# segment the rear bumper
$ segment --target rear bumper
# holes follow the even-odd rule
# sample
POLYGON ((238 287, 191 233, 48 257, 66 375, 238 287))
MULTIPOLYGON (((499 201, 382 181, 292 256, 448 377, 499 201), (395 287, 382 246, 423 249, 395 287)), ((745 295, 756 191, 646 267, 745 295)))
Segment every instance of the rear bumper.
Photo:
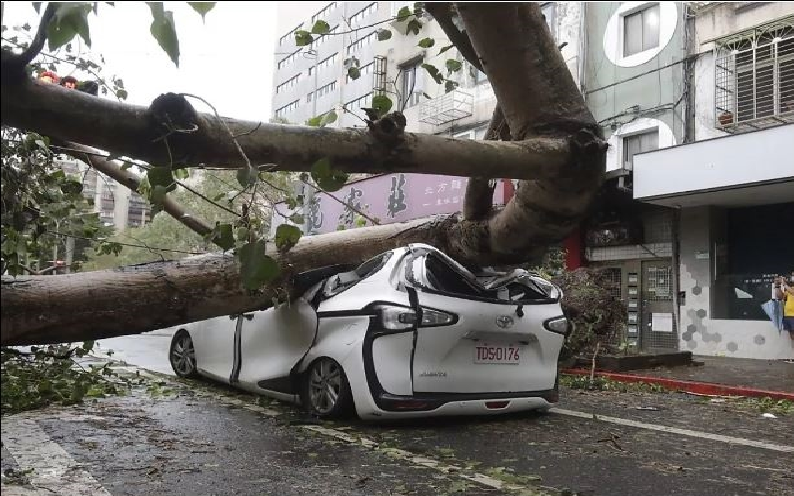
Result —
POLYGON ((493 415, 535 410, 545 410, 552 407, 553 403, 541 397, 514 397, 501 400, 479 400, 447 401, 429 410, 384 410, 377 407, 366 411, 359 411, 359 416, 363 419, 408 418, 439 416, 493 415), (489 407, 488 403, 506 403, 503 407, 489 407))

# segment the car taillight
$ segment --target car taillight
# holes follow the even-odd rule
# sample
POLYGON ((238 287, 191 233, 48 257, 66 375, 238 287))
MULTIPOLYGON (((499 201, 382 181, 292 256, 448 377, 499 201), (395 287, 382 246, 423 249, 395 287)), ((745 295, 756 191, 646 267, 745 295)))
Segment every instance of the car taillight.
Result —
POLYGON ((569 321, 564 317, 556 317, 548 320, 544 322, 544 326, 547 330, 564 335, 568 334, 570 328, 569 321))
MULTIPOLYGON (((383 305, 376 308, 379 312, 381 323, 384 329, 394 330, 411 329, 417 322, 417 316, 415 311, 409 308, 383 305)), ((448 313, 430 309, 422 308, 422 318, 419 327, 428 327, 448 325, 454 323, 455 319, 455 315, 448 313)))

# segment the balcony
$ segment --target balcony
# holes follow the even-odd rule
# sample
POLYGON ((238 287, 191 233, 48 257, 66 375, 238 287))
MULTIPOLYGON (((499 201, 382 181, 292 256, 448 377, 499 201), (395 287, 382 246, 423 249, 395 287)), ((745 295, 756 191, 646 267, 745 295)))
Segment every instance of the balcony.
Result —
POLYGON ((634 199, 663 206, 684 207, 713 205, 724 206, 749 206, 790 202, 794 195, 794 163, 790 154, 791 143, 794 138, 794 123, 754 132, 726 136, 634 155, 634 199))
POLYGON ((737 34, 717 41, 715 51, 715 127, 730 134, 757 130, 788 123, 794 123, 794 16, 789 16, 747 32, 737 34))
POLYGON ((455 89, 437 98, 423 102, 420 108, 419 122, 434 125, 443 125, 450 122, 471 116, 473 112, 474 96, 470 93, 459 89, 455 89))

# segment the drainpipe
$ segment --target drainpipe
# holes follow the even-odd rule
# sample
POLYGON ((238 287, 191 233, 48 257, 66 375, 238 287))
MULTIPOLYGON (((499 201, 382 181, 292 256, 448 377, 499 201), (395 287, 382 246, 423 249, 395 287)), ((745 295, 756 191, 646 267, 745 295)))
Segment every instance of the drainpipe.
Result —
POLYGON ((680 344, 681 329, 680 312, 680 218, 680 207, 674 207, 672 214, 672 244, 671 263, 672 267, 671 274, 671 281, 673 317, 677 332, 678 341, 677 345, 680 344))
POLYGON ((585 68, 587 40, 586 31, 586 22, 587 2, 580 2, 580 16, 578 58, 578 62, 577 67, 580 90, 583 96, 585 92, 585 68))

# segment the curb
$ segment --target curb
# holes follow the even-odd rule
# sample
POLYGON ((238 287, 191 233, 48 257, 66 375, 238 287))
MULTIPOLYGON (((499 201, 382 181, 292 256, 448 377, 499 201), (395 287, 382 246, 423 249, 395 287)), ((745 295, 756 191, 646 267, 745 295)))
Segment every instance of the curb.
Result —
MULTIPOLYGON (((664 378, 658 377, 595 371, 596 376, 607 378, 620 382, 640 382, 661 385, 670 390, 681 391, 698 394, 719 396, 764 397, 794 401, 794 393, 790 392, 762 390, 744 386, 736 386, 694 381, 664 378)), ((589 376, 591 371, 584 369, 563 369, 561 373, 570 375, 589 376)))

